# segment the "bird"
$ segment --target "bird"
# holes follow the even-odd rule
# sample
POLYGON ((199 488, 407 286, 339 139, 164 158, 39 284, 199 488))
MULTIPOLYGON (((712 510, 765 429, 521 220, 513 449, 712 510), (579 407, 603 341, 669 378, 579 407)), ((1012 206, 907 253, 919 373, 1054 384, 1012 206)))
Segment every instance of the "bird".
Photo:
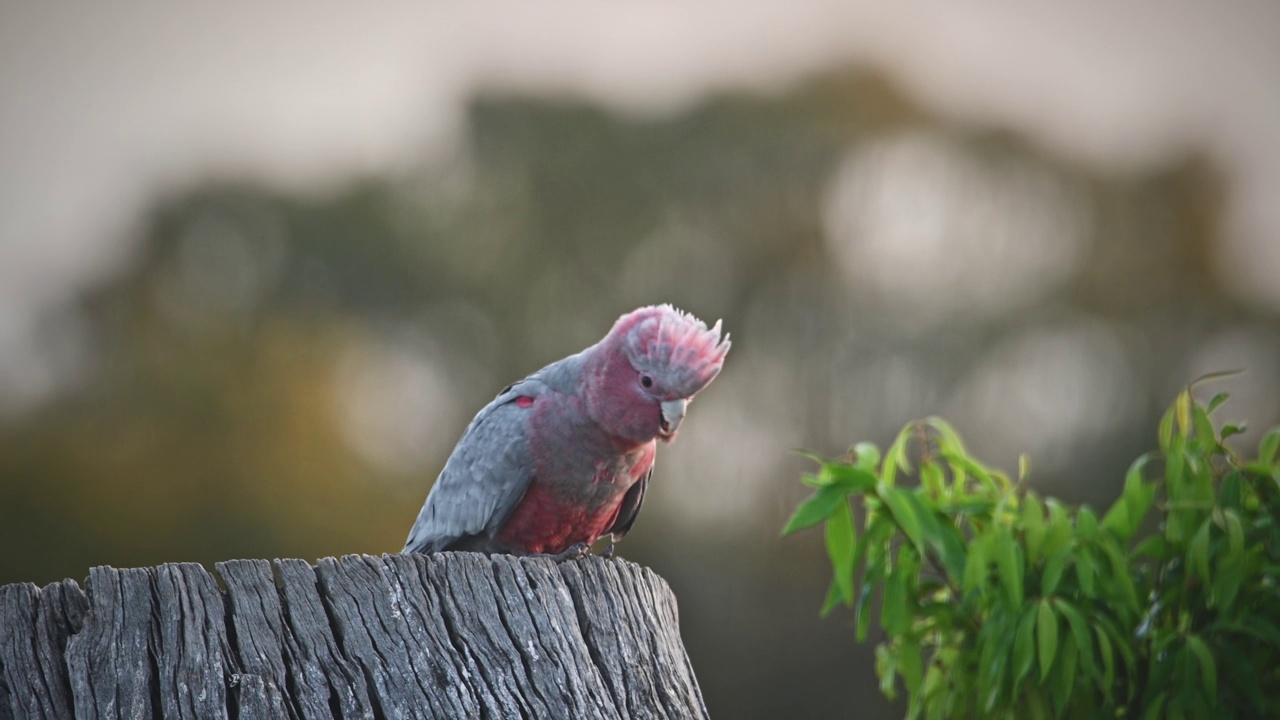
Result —
POLYGON ((601 340, 582 351, 552 363, 504 389, 473 418, 444 465, 408 535, 403 553, 429 553, 451 550, 518 555, 550 555, 562 560, 586 555, 597 540, 607 536, 611 543, 602 555, 611 556, 616 542, 630 531, 641 508, 652 473, 658 441, 673 442, 685 418, 689 403, 719 375, 731 343, 727 332, 721 338, 721 321, 710 327, 692 315, 667 304, 642 307, 621 316, 601 340))

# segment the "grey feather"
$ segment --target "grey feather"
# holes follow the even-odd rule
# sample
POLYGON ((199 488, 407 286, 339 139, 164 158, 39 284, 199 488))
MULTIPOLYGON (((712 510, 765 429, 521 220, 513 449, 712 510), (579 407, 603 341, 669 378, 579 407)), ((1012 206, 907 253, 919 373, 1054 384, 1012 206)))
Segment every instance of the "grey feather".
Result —
MULTIPOLYGON (((535 397, 549 393, 575 394, 586 350, 546 366, 527 378, 506 388, 477 414, 468 426, 434 484, 410 532, 403 552, 434 552, 448 548, 456 542, 478 536, 492 538, 519 503, 533 478, 533 460, 529 445, 527 420, 533 410, 517 406, 515 400, 522 396, 535 397)), ((475 547, 486 547, 483 538, 476 538, 475 547)))
POLYGON ((519 407, 515 402, 518 397, 541 395, 548 391, 547 385, 534 376, 507 388, 475 416, 444 466, 408 536, 404 552, 436 552, 465 537, 484 533, 492 537, 523 496, 533 476, 533 460, 529 449, 527 423, 531 409, 519 407))

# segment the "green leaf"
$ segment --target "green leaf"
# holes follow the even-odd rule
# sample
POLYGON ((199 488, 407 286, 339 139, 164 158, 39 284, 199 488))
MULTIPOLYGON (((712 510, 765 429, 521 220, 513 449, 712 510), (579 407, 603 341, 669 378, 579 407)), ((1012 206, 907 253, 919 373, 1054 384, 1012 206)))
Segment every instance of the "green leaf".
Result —
POLYGON ((908 579, 907 574, 902 567, 895 567, 889 574, 884 583, 881 618, 881 625, 885 632, 891 636, 896 637, 906 631, 909 626, 908 601, 908 579))
POLYGON ((937 662, 932 662, 926 671, 922 689, 921 698, 926 705, 928 713, 926 717, 930 720, 944 720, 944 716, 939 712, 940 708, 939 696, 945 687, 946 679, 945 671, 941 668, 937 662))
POLYGON ((1226 554, 1221 559, 1213 580, 1213 592, 1215 603, 1218 607, 1225 609, 1232 606, 1245 576, 1244 535, 1242 524, 1238 514, 1232 510, 1227 510, 1222 513, 1225 521, 1228 542, 1226 554))
POLYGON ((1201 447, 1207 449, 1205 450, 1216 448, 1218 444, 1218 439, 1207 413, 1204 409, 1197 405, 1193 407, 1192 414, 1196 438, 1200 443, 1201 447))
POLYGON ((1174 673, 1182 654, 1170 651, 1169 646, 1178 636, 1173 634, 1169 634, 1146 653, 1148 662, 1150 666, 1146 683, 1146 694, 1143 699, 1143 704, 1150 706, 1154 701, 1153 695, 1161 694, 1167 696, 1169 691, 1176 689, 1179 685, 1172 682, 1174 673))
POLYGON ((959 502, 953 502, 940 506, 940 511, 949 516, 966 515, 979 520, 989 520, 990 515, 996 506, 996 502, 985 500, 970 500, 959 502))
POLYGON ((1108 523, 1105 519, 1103 524, 1114 532, 1122 539, 1128 539, 1135 532, 1148 511, 1156 492, 1156 484, 1145 481, 1143 473, 1146 465, 1158 456, 1153 453, 1147 453, 1135 460, 1127 471, 1122 495, 1117 504, 1123 503, 1126 509, 1124 515, 1125 525, 1121 526, 1108 523))
POLYGON ((1225 521, 1228 539, 1228 551, 1230 555, 1239 555, 1243 553, 1244 549, 1244 533, 1241 520, 1237 512, 1233 510, 1225 510, 1221 513, 1225 521))
POLYGON ((966 566, 967 550, 959 530, 951 524, 940 524, 938 532, 930 537, 930 544, 948 576, 947 580, 952 583, 960 581, 966 566))
POLYGON ((1260 441, 1257 461, 1265 465, 1270 465, 1275 459, 1278 451, 1280 451, 1280 427, 1275 427, 1268 431, 1260 441))
POLYGON ((948 581, 959 581, 964 571, 966 554, 964 542, 957 528, 949 522, 940 521, 929 502, 917 492, 903 490, 901 496, 910 513, 919 523, 923 544, 934 552, 948 576, 948 581))
POLYGON ((1119 592, 1129 609, 1136 612, 1140 609, 1136 590, 1130 568, 1115 546, 1110 543, 1102 543, 1096 546, 1101 548, 1108 561, 1109 568, 1111 572, 1110 581, 1119 592))
POLYGON ((879 495, 891 511, 894 520, 919 551, 924 552, 924 544, 920 518, 915 515, 912 505, 906 497, 911 491, 886 486, 879 488, 879 495))
POLYGON ((1038 608, 1034 606, 1030 606, 1023 612, 1016 631, 1013 656, 1015 684, 1020 681, 1030 672, 1035 659, 1034 632, 1038 608))
POLYGON ((1233 559, 1229 559, 1222 563, 1216 575, 1213 575, 1213 599, 1218 607, 1223 610, 1228 610, 1235 601, 1235 597, 1240 593, 1240 584, 1244 579, 1244 569, 1240 566, 1240 562, 1233 559))
POLYGON ((975 538, 970 544, 964 570, 963 589, 966 595, 984 586, 987 574, 987 566, 990 561, 988 556, 989 536, 984 535, 975 538))
POLYGON ((1191 427, 1191 410, 1192 402, 1189 390, 1183 390, 1178 395, 1175 401, 1175 414, 1178 434, 1184 439, 1188 438, 1191 427))
POLYGON ((1211 413, 1227 400, 1229 396, 1228 393, 1220 392, 1213 397, 1207 406, 1207 412, 1211 413))
POLYGON ((876 583, 882 579, 884 568, 889 559, 890 539, 895 535, 895 529, 891 519, 885 513, 877 512, 870 518, 867 528, 859 539, 855 552, 855 568, 863 556, 865 556, 865 568, 863 582, 876 583))
POLYGON ((954 498, 960 497, 965 498, 969 497, 968 492, 970 485, 965 467, 962 463, 956 462, 945 453, 941 453, 943 459, 946 463, 951 475, 951 497, 954 498))
POLYGON ((1044 510, 1035 494, 1030 492, 1024 497, 1021 509, 1021 521, 1027 552, 1028 563, 1034 564, 1041 558, 1040 552, 1045 534, 1044 510))
POLYGON ((804 473, 801 477, 801 482, 811 488, 818 489, 825 487, 824 483, 816 476, 810 473, 804 473))
POLYGON ((1080 548, 1079 552, 1073 556, 1073 560, 1078 584, 1082 593, 1087 596, 1092 596, 1094 592, 1096 571, 1092 555, 1087 548, 1080 548))
POLYGON ((1091 634, 1088 626, 1082 614, 1070 603, 1062 599, 1053 601, 1058 612, 1067 619, 1069 627, 1074 638, 1074 646, 1085 660, 1087 665, 1092 667, 1091 672, 1098 672, 1097 668, 1093 666, 1092 660, 1093 654, 1091 634))
POLYGON ((1075 646, 1074 637, 1069 635, 1062 639, 1058 653, 1058 666, 1054 673, 1052 684, 1052 693, 1055 708, 1059 716, 1064 716, 1069 705, 1072 690, 1075 682, 1079 660, 1079 651, 1075 646))
POLYGON ((1162 692, 1155 695, 1147 705, 1147 710, 1144 716, 1144 720, 1166 720, 1166 716, 1163 714, 1164 706, 1167 700, 1167 695, 1162 692))
POLYGON ((881 454, 878 448, 875 444, 868 442, 860 442, 853 445, 852 452, 856 459, 856 465, 860 468, 869 472, 873 472, 879 466, 881 458, 881 454))
POLYGON ((1133 549, 1132 554, 1136 557, 1145 556, 1157 561, 1162 562, 1167 560, 1171 557, 1172 547, 1164 536, 1160 535, 1151 535, 1141 542, 1133 549))
POLYGON ((1249 631, 1258 636, 1267 639, 1273 647, 1280 647, 1280 628, 1269 620, 1261 616, 1255 615, 1245 619, 1243 624, 1249 631))
POLYGON ((896 659, 888 645, 882 644, 877 646, 875 650, 876 664, 876 673, 880 680, 880 690, 888 699, 893 700, 895 696, 896 659))
POLYGON ((1066 545, 1073 534, 1073 530, 1068 513, 1062 504, 1055 499, 1049 498, 1045 503, 1049 513, 1049 520, 1041 551, 1043 556, 1050 556, 1066 545))
POLYGON ((1171 707, 1171 715, 1181 716, 1181 711, 1185 710, 1191 703, 1196 689, 1193 678, 1197 674, 1196 667, 1198 663, 1193 653, 1185 645, 1176 652, 1178 662, 1177 669, 1179 690, 1177 696, 1177 708, 1171 707))
POLYGON ((1174 433, 1174 408, 1171 406, 1164 415, 1158 427, 1158 440, 1161 451, 1167 453, 1171 446, 1174 433))
POLYGON ((826 519, 842 503, 847 504, 845 491, 838 487, 824 487, 812 495, 798 506, 783 531, 784 536, 789 535, 799 530, 811 527, 826 519))
POLYGON ((939 435, 938 445, 940 450, 951 451, 963 455, 968 453, 959 435, 950 424, 940 417, 936 416, 930 416, 924 422, 933 428, 939 435))
POLYGON ((1063 574, 1070 551, 1070 547, 1063 547, 1047 561, 1041 579, 1041 595, 1050 597, 1055 592, 1063 574))
POLYGON ((820 612, 820 617, 826 617, 836 608, 841 604, 842 600, 841 592, 834 580, 830 584, 828 592, 820 612))
POLYGON ((881 482, 885 485, 891 487, 896 483, 896 473, 899 468, 909 472, 910 466, 906 456, 907 445, 916 428, 914 423, 903 428, 888 449, 881 470, 881 482))
POLYGON ((1190 480, 1187 498, 1203 507, 1211 507, 1215 498, 1215 475, 1207 453, 1201 453, 1188 451, 1186 465, 1190 480))
POLYGON ((1109 698, 1111 690, 1115 687, 1115 663, 1110 640, 1105 630, 1100 626, 1093 626, 1103 664, 1103 670, 1101 678, 1100 688, 1109 698))
POLYGON ((919 640, 904 638, 899 641, 897 649, 897 669, 902 676, 909 696, 914 696, 919 691, 923 677, 923 665, 919 640))
MULTIPOLYGON (((852 563, 852 567, 856 570, 866 557, 869 545, 873 542, 883 543, 883 539, 878 537, 872 533, 873 528, 869 528, 859 537, 855 529, 855 539, 852 563)), ((882 533, 878 528, 874 528, 882 533)))
POLYGON ((921 484, 930 497, 936 498, 942 495, 944 484, 943 474, 939 465, 931 461, 926 461, 921 464, 920 473, 921 484))
POLYGON ((877 478, 870 472, 862 468, 840 463, 824 465, 820 474, 820 478, 824 475, 830 478, 829 484, 842 489, 847 492, 853 492, 864 493, 874 489, 877 483, 877 478))
POLYGON ((842 599, 848 605, 852 606, 853 592, 854 554, 856 537, 851 510, 848 503, 839 503, 826 521, 826 545, 828 554, 832 564, 833 577, 842 599))
POLYGON ((978 667, 977 688, 985 693, 988 709, 999 701, 1007 675, 1006 669, 1012 657, 1016 631, 1015 622, 1017 615, 998 611, 990 614, 984 622, 976 640, 981 650, 978 667))
POLYGON ((1022 453, 1019 455, 1018 468, 1018 478, 1019 482, 1025 481, 1026 477, 1029 475, 1030 467, 1030 462, 1029 457, 1026 453, 1022 453))
POLYGON ((1242 434, 1247 431, 1248 427, 1247 422, 1239 422, 1224 425, 1221 432, 1221 439, 1224 441, 1231 436, 1242 434))
POLYGON ((1200 668, 1200 672, 1205 686, 1208 697, 1217 699, 1217 675, 1216 664, 1209 648, 1203 640, 1196 635, 1188 635, 1186 641, 1189 648, 1195 656, 1200 668))
POLYGON ((1080 536, 1085 539, 1093 539, 1097 534, 1098 523, 1096 516, 1088 506, 1081 506, 1077 513, 1077 529, 1080 536))
POLYGON ((956 472, 956 468, 960 468, 962 472, 972 476, 987 491, 995 492, 1000 490, 1000 486, 991 472, 980 464, 967 456, 948 451, 940 452, 952 467, 954 473, 959 476, 961 472, 956 472))
POLYGON ((1020 555, 1020 549, 1009 532, 1007 528, 1001 528, 1001 532, 995 535, 993 553, 996 561, 998 574, 1007 597, 1014 608, 1020 607, 1023 600, 1023 567, 1020 555))
POLYGON ((1203 582, 1209 582, 1211 578, 1209 567, 1209 555, 1210 521, 1207 517, 1189 543, 1186 558, 1187 567, 1199 577, 1203 582))
POLYGON ((1104 515, 1102 522, 1103 529, 1111 532, 1121 539, 1127 539, 1131 534, 1131 527, 1137 523, 1132 522, 1129 515, 1129 506, 1124 497, 1120 497, 1104 515))
POLYGON ((1185 465, 1184 442, 1183 438, 1177 437, 1173 441, 1165 456, 1165 480, 1170 499, 1182 499, 1182 484, 1185 465))
POLYGON ((1057 619, 1048 600, 1040 600, 1036 628, 1041 682, 1046 679, 1051 668, 1058 648, 1058 628, 1057 619))
POLYGON ((871 613, 867 612, 869 600, 876 583, 864 578, 863 582, 860 588, 858 601, 855 607, 856 640, 863 643, 867 638, 869 631, 871 619, 871 613))
POLYGON ((1237 470, 1230 470, 1223 479, 1222 486, 1220 492, 1220 504, 1224 509, 1228 509, 1236 511, 1240 510, 1242 506, 1242 488, 1241 473, 1237 470))
MULTIPOLYGON (((1122 634, 1115 624, 1104 615, 1095 615, 1095 628, 1100 628, 1107 633, 1114 650, 1119 653, 1125 664, 1126 671, 1131 674, 1136 672, 1136 655, 1130 641, 1132 637, 1128 634, 1122 634)), ((1134 689, 1131 684, 1130 689, 1131 697, 1134 689)))

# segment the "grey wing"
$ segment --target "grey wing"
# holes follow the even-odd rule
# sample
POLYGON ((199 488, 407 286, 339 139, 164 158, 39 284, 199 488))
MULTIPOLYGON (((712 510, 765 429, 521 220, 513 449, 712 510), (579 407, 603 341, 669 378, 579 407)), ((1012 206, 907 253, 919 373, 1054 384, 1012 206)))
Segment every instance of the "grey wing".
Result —
POLYGON ((541 395, 547 391, 546 385, 535 379, 527 379, 506 389, 476 415, 443 468, 410 532, 403 552, 436 552, 465 537, 485 533, 492 537, 523 496, 533 476, 533 463, 527 438, 526 423, 531 410, 516 403, 517 397, 541 395))
POLYGON ((653 472, 652 467, 644 478, 635 483, 624 496, 617 515, 613 524, 605 533, 611 534, 614 541, 622 539, 633 525, 638 515, 643 502, 647 486, 653 472))

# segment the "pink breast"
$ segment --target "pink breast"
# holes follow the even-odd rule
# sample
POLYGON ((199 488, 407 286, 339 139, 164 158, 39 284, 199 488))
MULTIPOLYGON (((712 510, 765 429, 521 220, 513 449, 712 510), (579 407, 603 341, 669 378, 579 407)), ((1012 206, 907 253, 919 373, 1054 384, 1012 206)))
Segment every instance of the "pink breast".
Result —
POLYGON ((601 485, 613 487, 603 502, 578 500, 557 492, 551 485, 534 480, 495 538, 502 545, 529 553, 558 553, 579 542, 594 543, 613 525, 626 492, 635 482, 647 475, 653 463, 655 448, 651 442, 639 452, 623 477, 609 476, 604 472, 595 478, 592 484, 598 489, 601 485))
POLYGON ((594 543, 613 522, 619 510, 621 495, 613 502, 598 508, 588 508, 559 498, 544 485, 536 481, 530 485, 525 495, 496 537, 501 544, 530 553, 558 553, 579 542, 594 543))

